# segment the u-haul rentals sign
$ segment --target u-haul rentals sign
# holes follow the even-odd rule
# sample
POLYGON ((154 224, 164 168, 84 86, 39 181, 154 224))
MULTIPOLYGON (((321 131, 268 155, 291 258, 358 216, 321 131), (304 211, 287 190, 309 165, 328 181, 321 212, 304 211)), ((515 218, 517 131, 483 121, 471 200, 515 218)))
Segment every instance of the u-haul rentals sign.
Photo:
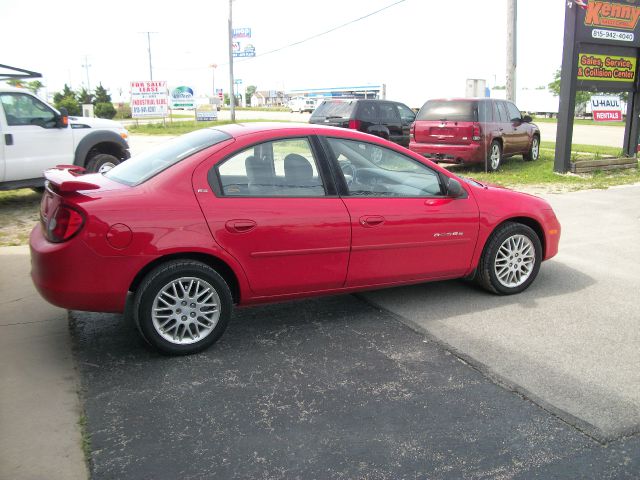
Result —
POLYGON ((622 121, 623 119, 622 105, 619 97, 615 96, 610 96, 596 95, 591 97, 591 104, 593 117, 594 121, 606 122, 609 121, 622 121))

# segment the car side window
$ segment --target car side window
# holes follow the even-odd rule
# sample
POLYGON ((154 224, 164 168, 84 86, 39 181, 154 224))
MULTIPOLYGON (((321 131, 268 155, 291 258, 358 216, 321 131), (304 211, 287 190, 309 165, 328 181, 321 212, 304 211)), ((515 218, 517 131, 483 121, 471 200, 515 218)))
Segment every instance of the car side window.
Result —
POLYGON ((261 197, 318 197, 325 196, 325 190, 323 182, 318 170, 317 163, 307 138, 276 140, 255 145, 240 152, 227 159, 216 167, 220 183, 220 190, 224 196, 261 197))
POLYGON ((55 113, 43 103, 30 95, 18 93, 1 93, 0 100, 4 108, 6 121, 9 126, 20 126, 35 125, 43 127, 48 126, 55 120, 55 113))
POLYGON ((486 101, 479 101, 478 104, 478 118, 479 122, 483 123, 492 122, 493 120, 493 109, 491 103, 486 101))
POLYGON ((513 103, 509 102, 505 102, 506 104, 509 116, 509 121, 517 120, 521 120, 522 116, 521 112, 518 109, 513 103))
POLYGON ((334 156, 338 163, 348 189, 349 196, 360 197, 420 197, 439 196, 443 194, 438 174, 427 166, 398 152, 381 146, 359 141, 334 138, 328 138, 327 140, 334 156))
POLYGON ((416 114, 410 109, 404 105, 400 104, 396 104, 397 109, 399 113, 401 119, 403 123, 411 123, 415 121, 415 118, 416 114))
POLYGON ((369 102, 365 101, 360 103, 357 115, 357 119, 368 122, 377 122, 378 118, 378 114, 375 102, 369 102))
POLYGON ((498 109, 500 121, 502 123, 510 123, 509 116, 505 105, 504 102, 496 102, 498 109))
POLYGON ((394 104, 390 103, 382 103, 379 105, 380 111, 380 115, 381 123, 385 124, 394 123, 400 123, 400 118, 399 113, 397 109, 394 104))

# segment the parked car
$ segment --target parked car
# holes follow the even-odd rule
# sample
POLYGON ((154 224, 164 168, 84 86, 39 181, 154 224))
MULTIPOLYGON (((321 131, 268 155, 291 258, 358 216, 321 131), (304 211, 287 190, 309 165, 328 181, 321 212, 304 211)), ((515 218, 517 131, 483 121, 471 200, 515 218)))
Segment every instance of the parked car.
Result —
POLYGON ((561 228, 550 205, 542 199, 462 178, 396 144, 352 130, 317 126, 249 123, 200 130, 175 138, 104 173, 85 174, 81 168, 64 166, 46 171, 47 185, 41 206, 41 221, 31 232, 32 280, 47 301, 67 309, 123 313, 130 291, 132 295, 131 312, 144 339, 165 354, 189 354, 210 346, 221 336, 229 321, 233 305, 242 306, 318 295, 346 293, 374 288, 465 277, 474 278, 489 291, 503 295, 523 292, 534 280, 543 261, 557 254, 561 228), (384 150, 386 155, 374 155, 374 149, 384 150))
POLYGON ((4 143, 0 147, 0 190, 7 190, 28 187, 40 188, 44 185, 43 171, 59 164, 75 164, 93 172, 116 165, 130 157, 129 148, 127 141, 128 132, 121 124, 107 119, 68 116, 66 111, 58 111, 27 90, 0 85, 0 137, 4 143))
POLYGON ((297 97, 292 99, 291 99, 288 105, 291 113, 298 112, 302 113, 307 112, 312 113, 316 106, 316 100, 314 99, 303 97, 297 97))
POLYGON ((407 147, 409 143, 410 126, 415 119, 415 112, 405 105, 398 102, 382 100, 353 99, 355 100, 324 100, 313 113, 310 119, 310 123, 347 128, 375 135, 407 147))
POLYGON ((409 146, 411 150, 437 162, 465 164, 485 164, 489 172, 498 170, 503 158, 521 154, 526 161, 539 159, 540 131, 529 116, 524 116, 512 102, 493 99, 438 99, 427 101, 421 108, 411 129, 411 140, 409 146))

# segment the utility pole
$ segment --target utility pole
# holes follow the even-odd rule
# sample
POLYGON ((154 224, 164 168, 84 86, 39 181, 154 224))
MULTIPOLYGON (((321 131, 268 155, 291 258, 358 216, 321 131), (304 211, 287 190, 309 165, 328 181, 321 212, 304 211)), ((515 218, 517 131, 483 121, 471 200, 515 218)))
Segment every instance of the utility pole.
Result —
POLYGON ((148 47, 149 70, 149 74, 150 80, 153 80, 152 62, 151 47, 150 38, 150 34, 154 34, 159 32, 152 32, 146 31, 148 32, 140 32, 142 33, 146 33, 147 37, 148 47))
POLYGON ((85 68, 86 77, 87 85, 87 91, 91 92, 90 91, 89 70, 88 70, 90 66, 92 65, 88 64, 88 57, 86 54, 84 57, 84 63, 81 67, 85 68))
POLYGON ((232 32, 232 4, 233 0, 229 0, 229 7, 228 30, 228 37, 229 59, 229 65, 230 87, 229 91, 230 105, 231 122, 235 122, 235 95, 234 84, 233 61, 233 52, 232 43, 233 39, 232 32))
POLYGON ((517 55, 517 0, 507 0, 507 57, 506 80, 506 96, 508 100, 515 102, 516 100, 516 77, 517 55))

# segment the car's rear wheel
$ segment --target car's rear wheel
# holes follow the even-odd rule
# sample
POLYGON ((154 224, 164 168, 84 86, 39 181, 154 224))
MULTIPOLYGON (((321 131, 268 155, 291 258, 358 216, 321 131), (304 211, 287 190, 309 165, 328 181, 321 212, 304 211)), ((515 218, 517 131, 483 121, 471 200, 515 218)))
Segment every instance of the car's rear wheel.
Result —
POLYGON ((134 304, 134 312, 136 323, 144 339, 161 352, 170 355, 185 355, 198 352, 208 347, 217 341, 225 331, 230 318, 232 307, 232 297, 227 283, 215 270, 203 263, 192 260, 175 260, 162 265, 147 275, 136 292, 134 304))
POLYGON ((534 136, 532 140, 531 146, 528 152, 522 155, 525 161, 536 161, 539 157, 540 141, 538 137, 534 136))
POLYGON ((502 159, 502 148, 501 143, 494 139, 490 146, 489 154, 487 164, 489 171, 494 172, 498 170, 500 166, 502 159))
POLYGON ((87 161, 86 168, 88 172, 93 173, 101 172, 112 168, 120 163, 120 159, 119 159, 113 155, 107 154, 96 154, 87 161))
POLYGON ((476 280, 486 289, 494 293, 505 295, 514 294, 524 291, 534 280, 538 273, 542 259, 542 249, 540 240, 535 232, 528 225, 512 222, 507 222, 498 227, 493 233, 485 246, 476 275, 476 280))

